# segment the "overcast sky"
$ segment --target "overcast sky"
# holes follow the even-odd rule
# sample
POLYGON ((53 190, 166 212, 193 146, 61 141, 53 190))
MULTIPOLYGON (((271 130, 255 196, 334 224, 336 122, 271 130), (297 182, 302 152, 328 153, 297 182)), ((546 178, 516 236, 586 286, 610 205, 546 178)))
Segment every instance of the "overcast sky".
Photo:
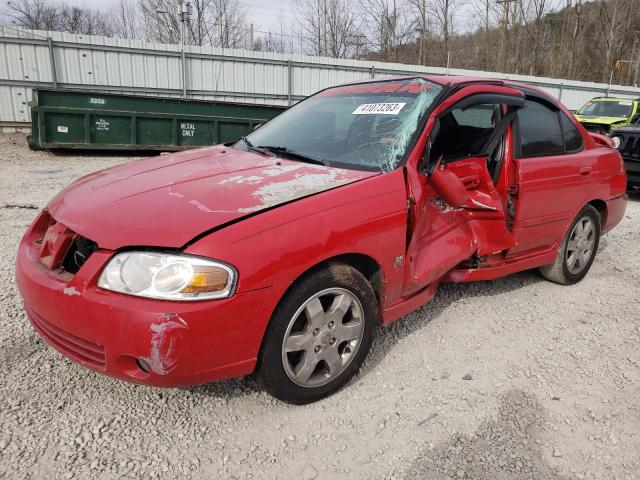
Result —
POLYGON ((299 3, 292 0, 239 0, 240 4, 246 9, 249 15, 250 19, 254 24, 256 28, 260 28, 265 27, 279 30, 280 26, 281 20, 286 24, 293 24, 299 12, 299 3))
MULTIPOLYGON (((299 34, 299 27, 297 19, 300 14, 302 0, 238 0, 241 6, 247 13, 247 23, 254 25, 256 37, 260 37, 260 31, 270 30, 276 33, 299 34)), ((120 0, 61 0, 67 3, 92 8, 96 8, 105 11, 120 0)), ((457 19, 455 27, 457 31, 467 31, 473 28, 469 6, 463 6, 457 13, 457 19)), ((177 12, 179 0, 175 0, 177 12)), ((0 4, 5 2, 7 0, 0 0, 0 4)), ((347 0, 353 3, 357 0, 347 0)))
MULTIPOLYGON (((248 23, 253 23, 256 30, 264 29, 266 30, 270 29, 279 31, 281 20, 286 24, 293 24, 299 9, 300 1, 290 0, 238 0, 243 9, 248 13, 248 23)), ((107 9, 111 5, 117 4, 118 0, 101 0, 97 2, 94 0, 65 0, 71 4, 93 8, 107 9)), ((176 0, 176 11, 177 9, 178 0, 176 0)))

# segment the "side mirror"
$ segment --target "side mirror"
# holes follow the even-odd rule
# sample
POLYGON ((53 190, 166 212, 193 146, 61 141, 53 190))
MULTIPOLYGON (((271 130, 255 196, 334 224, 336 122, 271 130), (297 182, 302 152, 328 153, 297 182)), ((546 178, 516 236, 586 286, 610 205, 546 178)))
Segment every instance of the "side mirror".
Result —
POLYGON ((452 207, 457 208, 463 207, 469 199, 469 194, 465 186, 460 178, 452 172, 443 168, 441 156, 431 174, 429 181, 434 189, 445 202, 452 207))

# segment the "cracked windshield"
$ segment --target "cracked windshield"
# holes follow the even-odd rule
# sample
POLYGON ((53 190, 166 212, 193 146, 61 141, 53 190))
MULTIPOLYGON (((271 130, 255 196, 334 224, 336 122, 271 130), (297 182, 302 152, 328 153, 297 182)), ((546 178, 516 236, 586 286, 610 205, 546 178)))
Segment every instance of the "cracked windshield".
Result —
POLYGON ((258 129, 236 144, 237 148, 246 149, 294 160, 345 168, 389 171, 401 164, 411 145, 414 136, 424 115, 442 89, 439 85, 420 79, 400 80, 351 85, 328 89, 298 104, 258 129))

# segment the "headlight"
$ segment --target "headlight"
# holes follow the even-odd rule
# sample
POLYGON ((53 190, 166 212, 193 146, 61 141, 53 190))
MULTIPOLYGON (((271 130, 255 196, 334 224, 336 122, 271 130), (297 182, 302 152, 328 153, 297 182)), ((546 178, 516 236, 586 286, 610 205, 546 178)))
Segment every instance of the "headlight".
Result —
POLYGON ((611 138, 614 148, 618 149, 620 147, 622 140, 620 136, 612 136, 611 138))
POLYGON ((157 252, 123 252, 114 256, 103 270, 98 282, 100 288, 131 295, 166 300, 189 301, 225 298, 233 295, 237 281, 236 270, 225 264, 193 256, 169 254, 157 252))

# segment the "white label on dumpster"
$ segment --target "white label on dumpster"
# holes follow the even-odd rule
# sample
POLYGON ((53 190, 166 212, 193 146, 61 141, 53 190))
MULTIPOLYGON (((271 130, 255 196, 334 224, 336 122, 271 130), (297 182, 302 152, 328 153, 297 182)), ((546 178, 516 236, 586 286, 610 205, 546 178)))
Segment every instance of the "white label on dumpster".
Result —
POLYGON ((181 132, 183 137, 192 137, 194 136, 195 128, 195 124, 193 123, 181 123, 180 128, 181 126, 181 132))
POLYGON ((97 132, 98 131, 109 131, 110 123, 106 120, 102 118, 99 118, 95 123, 97 132))
POLYGON ((406 104, 407 103, 376 103, 374 104, 361 104, 358 108, 351 113, 355 115, 376 114, 397 115, 406 104))
POLYGON ((105 99, 103 98, 94 97, 90 97, 89 101, 91 105, 92 104, 103 105, 105 104, 105 99))
POLYGON ((57 131, 60 133, 68 133, 68 128, 69 127, 65 126, 58 125, 57 127, 57 131))

